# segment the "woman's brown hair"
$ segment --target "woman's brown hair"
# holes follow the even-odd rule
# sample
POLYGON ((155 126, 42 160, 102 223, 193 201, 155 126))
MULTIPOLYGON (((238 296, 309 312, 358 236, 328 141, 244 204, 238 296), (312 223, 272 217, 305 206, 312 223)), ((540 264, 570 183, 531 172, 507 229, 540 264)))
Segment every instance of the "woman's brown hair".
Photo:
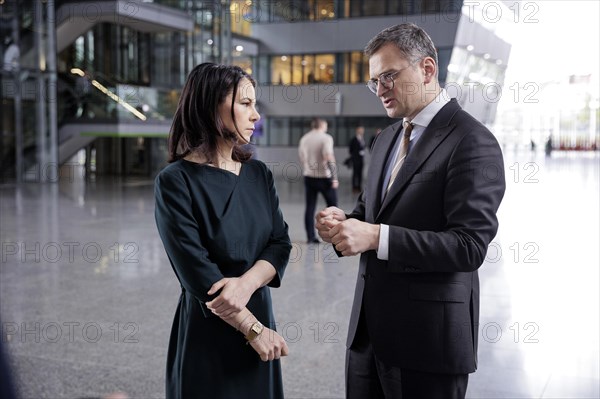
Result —
POLYGON ((232 155, 233 160, 243 162, 251 158, 251 153, 243 148, 238 141, 247 142, 239 132, 234 115, 234 106, 240 81, 246 77, 255 88, 256 84, 253 78, 238 66, 229 66, 210 63, 202 63, 194 68, 188 76, 181 94, 170 131, 168 140, 169 162, 174 162, 194 152, 204 156, 211 163, 215 164, 217 160, 217 142, 219 138, 235 142, 232 155), (232 132, 227 129, 219 116, 218 109, 229 93, 233 93, 231 108, 231 114, 236 131, 232 132))

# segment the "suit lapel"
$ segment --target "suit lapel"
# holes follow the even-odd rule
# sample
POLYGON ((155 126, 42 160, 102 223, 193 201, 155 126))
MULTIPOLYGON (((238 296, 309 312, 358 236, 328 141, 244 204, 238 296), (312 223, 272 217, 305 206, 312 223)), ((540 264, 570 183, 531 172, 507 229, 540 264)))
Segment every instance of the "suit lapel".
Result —
POLYGON ((379 217, 389 204, 392 203, 405 187, 415 173, 432 154, 435 150, 446 137, 456 127, 449 122, 460 107, 454 98, 449 103, 444 106, 433 119, 420 138, 408 154, 395 180, 385 198, 376 216, 379 217))
POLYGON ((385 165, 393 149, 395 141, 399 132, 402 120, 390 126, 380 133, 374 145, 367 176, 367 182, 377 182, 377 184, 367 184, 365 190, 367 190, 367 201, 365 204, 366 220, 374 220, 374 216, 378 213, 381 202, 381 187, 385 174, 385 165))

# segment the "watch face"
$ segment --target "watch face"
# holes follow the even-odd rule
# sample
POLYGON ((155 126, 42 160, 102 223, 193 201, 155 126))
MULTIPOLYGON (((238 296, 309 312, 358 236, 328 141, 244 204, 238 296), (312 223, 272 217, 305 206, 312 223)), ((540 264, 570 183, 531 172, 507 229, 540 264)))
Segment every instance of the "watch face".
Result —
POLYGON ((253 340, 261 334, 264 328, 264 326, 259 322, 253 323, 246 337, 247 340, 251 341, 253 340))

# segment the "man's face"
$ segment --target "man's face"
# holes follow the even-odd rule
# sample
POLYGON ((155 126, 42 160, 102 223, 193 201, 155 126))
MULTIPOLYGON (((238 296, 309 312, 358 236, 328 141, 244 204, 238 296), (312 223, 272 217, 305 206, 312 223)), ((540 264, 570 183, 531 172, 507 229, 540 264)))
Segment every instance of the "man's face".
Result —
POLYGON ((386 44, 370 57, 369 61, 370 75, 371 79, 383 80, 380 75, 393 75, 393 87, 389 90, 379 81, 376 95, 380 98, 388 116, 392 118, 401 118, 405 117, 411 119, 425 106, 423 89, 425 81, 422 68, 420 67, 421 61, 411 64, 409 60, 405 58, 397 47, 392 44, 386 44))

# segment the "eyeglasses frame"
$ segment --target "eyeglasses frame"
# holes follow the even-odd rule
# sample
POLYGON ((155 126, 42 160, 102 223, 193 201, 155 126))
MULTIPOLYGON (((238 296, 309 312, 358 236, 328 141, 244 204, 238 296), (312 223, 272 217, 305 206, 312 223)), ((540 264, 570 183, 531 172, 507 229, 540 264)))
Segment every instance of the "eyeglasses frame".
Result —
POLYGON ((393 72, 385 72, 379 75, 378 79, 371 79, 366 82, 367 88, 373 93, 377 95, 378 86, 381 81, 382 76, 386 76, 390 78, 391 87, 387 87, 385 83, 381 83, 386 90, 392 90, 395 86, 395 76, 401 72, 411 67, 415 64, 420 61, 420 59, 409 63, 409 65, 393 72), (372 82, 374 85, 374 89, 369 86, 372 82))

